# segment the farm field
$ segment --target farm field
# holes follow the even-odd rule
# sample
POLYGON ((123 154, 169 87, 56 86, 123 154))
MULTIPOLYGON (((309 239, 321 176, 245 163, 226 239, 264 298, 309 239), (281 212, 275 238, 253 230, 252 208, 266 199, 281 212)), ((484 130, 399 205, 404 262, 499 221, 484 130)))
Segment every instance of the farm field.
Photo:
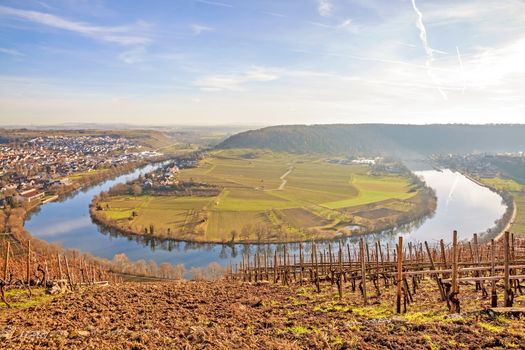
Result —
POLYGON ((273 242, 296 241, 314 238, 331 238, 340 232, 352 234, 344 228, 351 225, 361 225, 363 230, 370 229, 378 219, 393 222, 398 214, 405 214, 414 208, 414 199, 419 193, 409 177, 385 173, 375 174, 369 165, 349 165, 328 163, 326 157, 297 155, 260 150, 228 150, 213 152, 195 168, 184 169, 178 174, 181 180, 212 184, 221 187, 220 195, 207 197, 189 196, 184 197, 166 196, 116 196, 103 199, 99 204, 102 210, 94 212, 102 221, 129 231, 176 239, 212 242, 273 242), (373 218, 351 214, 364 206, 365 210, 382 209, 373 218))
MULTIPOLYGON (((525 325, 519 319, 504 315, 491 316, 486 309, 491 299, 482 299, 473 287, 464 287, 463 314, 450 315, 435 293, 433 281, 425 280, 406 314, 396 315, 391 303, 379 302, 364 307, 358 295, 347 290, 343 299, 339 301, 335 288, 328 283, 324 284, 322 293, 317 293, 314 287, 284 286, 273 284, 240 283, 222 280, 217 281, 126 283, 114 284, 101 288, 90 287, 79 293, 68 293, 37 305, 0 311, 0 331, 3 336, 0 342, 3 349, 42 349, 46 348, 67 349, 196 349, 208 348, 231 349, 472 349, 522 349, 525 338, 525 325)), ((517 307, 525 305, 524 296, 516 296, 517 307)), ((387 293, 392 289, 382 291, 384 299, 390 300, 395 296, 387 293)))

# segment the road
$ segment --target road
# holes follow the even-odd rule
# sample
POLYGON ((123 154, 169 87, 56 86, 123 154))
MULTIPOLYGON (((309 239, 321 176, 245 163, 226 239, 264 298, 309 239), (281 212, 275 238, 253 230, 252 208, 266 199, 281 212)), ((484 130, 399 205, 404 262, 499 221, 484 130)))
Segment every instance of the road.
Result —
POLYGON ((279 190, 283 190, 287 182, 287 180, 285 178, 292 172, 293 168, 294 167, 292 167, 280 177, 281 182, 282 181, 278 189, 279 190))

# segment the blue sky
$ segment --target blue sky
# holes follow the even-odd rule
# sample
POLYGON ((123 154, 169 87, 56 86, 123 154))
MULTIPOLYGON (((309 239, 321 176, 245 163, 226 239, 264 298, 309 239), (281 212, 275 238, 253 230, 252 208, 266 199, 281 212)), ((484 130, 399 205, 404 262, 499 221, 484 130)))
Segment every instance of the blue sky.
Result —
POLYGON ((155 124, 229 124, 361 123, 366 122, 402 123, 482 123, 525 122, 525 2, 518 0, 287 0, 173 0, 169 1, 95 0, 0 0, 0 124, 38 124, 72 122, 155 124))

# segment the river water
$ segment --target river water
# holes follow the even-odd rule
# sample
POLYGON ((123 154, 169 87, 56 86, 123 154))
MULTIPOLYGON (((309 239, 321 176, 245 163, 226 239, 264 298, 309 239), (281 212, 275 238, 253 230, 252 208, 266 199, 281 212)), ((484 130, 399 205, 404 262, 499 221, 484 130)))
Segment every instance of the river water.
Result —
MULTIPOLYGON (((79 191, 59 202, 54 202, 43 205, 26 220, 25 227, 35 237, 51 242, 60 242, 65 248, 75 248, 100 257, 111 259, 115 254, 124 253, 132 260, 142 259, 155 261, 159 264, 163 262, 169 262, 173 264, 184 264, 187 269, 206 266, 211 262, 218 262, 222 265, 239 262, 242 253, 265 249, 270 251, 283 249, 283 245, 229 245, 166 241, 142 237, 125 237, 116 232, 107 230, 92 222, 89 213, 89 204, 94 196, 118 183, 125 182, 137 177, 141 174, 152 170, 154 166, 147 166, 128 174, 117 177, 85 190, 79 191)), ((432 243, 443 239, 447 242, 451 242, 452 230, 458 230, 460 239, 468 239, 475 233, 485 232, 489 228, 503 215, 506 209, 500 196, 486 188, 478 185, 462 175, 448 170, 421 170, 414 172, 425 179, 427 184, 435 190, 438 198, 436 213, 431 217, 424 219, 419 222, 391 231, 366 236, 369 241, 378 239, 394 241, 398 235, 403 235, 407 240, 432 243)), ((355 241, 358 236, 345 239, 350 242, 355 241)), ((297 245, 291 245, 290 252, 294 250, 297 245)))

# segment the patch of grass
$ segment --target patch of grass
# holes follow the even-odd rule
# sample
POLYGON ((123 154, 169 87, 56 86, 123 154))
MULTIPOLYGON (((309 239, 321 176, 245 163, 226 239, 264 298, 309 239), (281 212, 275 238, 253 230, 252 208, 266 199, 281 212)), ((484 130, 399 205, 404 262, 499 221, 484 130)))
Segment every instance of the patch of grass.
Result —
POLYGON ((500 190, 513 191, 522 191, 523 189, 523 185, 512 179, 494 178, 481 178, 480 181, 489 186, 500 190))
POLYGON ((445 319, 445 314, 441 314, 435 311, 427 311, 425 312, 416 312, 408 313, 403 316, 408 322, 416 324, 424 324, 430 322, 444 321, 445 319))
POLYGON ((351 309, 354 314, 361 316, 365 316, 369 318, 383 318, 392 316, 394 314, 393 311, 388 308, 379 305, 377 306, 373 306, 359 307, 353 308, 351 309))
POLYGON ((478 322, 479 326, 491 332, 495 333, 499 333, 503 331, 504 329, 503 327, 495 325, 491 323, 485 322, 480 322, 482 321, 478 322))
POLYGON ((286 328, 286 332, 287 331, 297 336, 299 336, 305 334, 312 333, 312 330, 302 326, 294 326, 286 328))
POLYGON ((338 201, 323 203, 322 205, 328 208, 333 209, 355 206, 378 202, 390 199, 408 199, 415 196, 416 192, 410 192, 409 189, 410 184, 407 179, 399 176, 368 176, 359 174, 353 176, 351 182, 359 191, 358 195, 352 198, 338 201))
MULTIPOLYGON (((30 299, 27 289, 10 289, 5 292, 6 298, 12 308, 26 308, 48 302, 54 298, 54 296, 45 293, 45 289, 32 289, 32 295, 30 299)), ((0 302, 0 308, 8 308, 4 304, 0 302)))
POLYGON ((336 301, 331 301, 315 306, 313 309, 314 312, 324 312, 322 313, 331 312, 347 312, 351 310, 349 306, 342 304, 336 301))
POLYGON ((423 337, 426 341, 431 350, 437 350, 440 348, 435 344, 434 344, 430 336, 428 335, 423 335, 423 337))

